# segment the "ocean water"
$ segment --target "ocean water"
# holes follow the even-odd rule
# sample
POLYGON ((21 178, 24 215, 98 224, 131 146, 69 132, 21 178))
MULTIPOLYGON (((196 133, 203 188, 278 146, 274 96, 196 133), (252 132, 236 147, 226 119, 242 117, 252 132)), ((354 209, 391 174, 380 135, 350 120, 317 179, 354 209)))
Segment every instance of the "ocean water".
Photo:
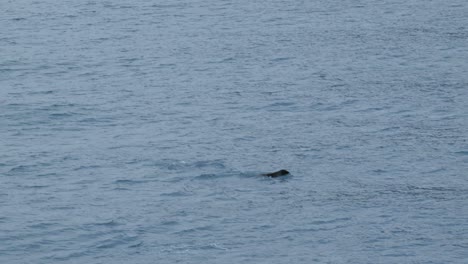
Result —
POLYGON ((175 0, 51 1, 2 0, 0 4, 0 264, 26 263, 342 263, 468 263, 468 3, 464 0, 353 1, 291 0, 247 1, 175 0), (263 178, 259 173, 287 169, 292 175, 279 179, 263 178))

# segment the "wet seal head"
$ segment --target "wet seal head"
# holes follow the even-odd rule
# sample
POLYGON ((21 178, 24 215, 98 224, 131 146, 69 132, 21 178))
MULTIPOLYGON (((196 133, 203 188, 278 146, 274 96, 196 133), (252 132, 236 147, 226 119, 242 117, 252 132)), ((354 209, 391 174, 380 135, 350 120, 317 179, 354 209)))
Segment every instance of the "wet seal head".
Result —
POLYGON ((288 175, 289 173, 289 171, 282 169, 284 170, 280 170, 275 172, 270 173, 262 174, 262 176, 272 177, 276 177, 288 175))

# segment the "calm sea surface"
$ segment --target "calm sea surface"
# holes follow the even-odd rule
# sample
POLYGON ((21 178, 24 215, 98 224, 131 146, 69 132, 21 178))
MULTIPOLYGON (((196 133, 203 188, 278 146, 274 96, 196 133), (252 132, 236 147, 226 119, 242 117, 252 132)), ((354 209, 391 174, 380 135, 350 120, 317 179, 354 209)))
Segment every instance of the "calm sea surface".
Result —
POLYGON ((0 4, 0 264, 112 263, 279 263, 468 263, 468 2, 464 0, 352 1, 296 0, 246 1, 213 0, 55 1, 2 0, 0 4), (280 179, 262 178, 259 173, 287 169, 293 175, 280 179))

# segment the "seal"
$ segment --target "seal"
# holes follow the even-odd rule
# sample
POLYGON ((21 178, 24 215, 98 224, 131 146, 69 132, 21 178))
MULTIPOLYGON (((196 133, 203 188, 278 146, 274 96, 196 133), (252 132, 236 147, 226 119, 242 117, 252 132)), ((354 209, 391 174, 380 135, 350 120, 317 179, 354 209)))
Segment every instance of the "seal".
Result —
POLYGON ((284 170, 280 170, 275 172, 270 173, 262 174, 262 176, 273 177, 273 178, 276 177, 288 175, 289 173, 288 171, 283 169, 284 170))

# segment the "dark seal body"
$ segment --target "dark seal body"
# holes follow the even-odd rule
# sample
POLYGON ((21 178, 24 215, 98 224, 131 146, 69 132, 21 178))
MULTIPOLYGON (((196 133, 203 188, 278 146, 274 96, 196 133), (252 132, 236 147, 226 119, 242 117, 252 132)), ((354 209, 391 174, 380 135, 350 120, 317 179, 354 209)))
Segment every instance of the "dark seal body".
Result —
POLYGON ((288 175, 290 173, 286 170, 282 170, 278 171, 270 173, 262 174, 262 176, 272 177, 276 177, 288 175))

